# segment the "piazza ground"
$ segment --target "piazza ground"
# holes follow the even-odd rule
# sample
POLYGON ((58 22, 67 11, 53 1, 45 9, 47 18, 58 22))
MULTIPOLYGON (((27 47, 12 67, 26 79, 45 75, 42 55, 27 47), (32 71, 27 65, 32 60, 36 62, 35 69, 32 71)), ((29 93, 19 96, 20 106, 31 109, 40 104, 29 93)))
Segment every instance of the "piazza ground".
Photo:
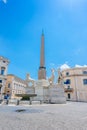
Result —
POLYGON ((75 102, 67 102, 67 104, 46 104, 40 105, 22 106, 13 106, 9 105, 9 106, 4 105, 0 105, 0 130, 87 130, 87 103, 75 102), (22 110, 23 111, 18 111, 18 110, 22 110))

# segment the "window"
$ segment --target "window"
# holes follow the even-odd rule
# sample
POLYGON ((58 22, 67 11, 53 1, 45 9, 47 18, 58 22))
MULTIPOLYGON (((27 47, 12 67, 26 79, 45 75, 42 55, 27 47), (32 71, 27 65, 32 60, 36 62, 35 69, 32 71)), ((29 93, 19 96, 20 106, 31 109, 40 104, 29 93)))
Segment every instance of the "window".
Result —
POLYGON ((64 81, 64 84, 71 84, 71 80, 69 79, 67 79, 65 83, 64 81))
POLYGON ((2 83, 2 80, 0 80, 0 83, 2 83))
POLYGON ((68 89, 70 89, 70 86, 68 86, 68 89))
POLYGON ((87 85, 87 79, 83 79, 83 84, 86 85, 87 85))
POLYGON ((69 95, 68 93, 68 99, 72 98, 71 97, 70 93, 69 95))
POLYGON ((10 88, 11 84, 10 86, 10 82, 8 85, 8 88, 10 88))
POLYGON ((4 70, 1 70, 1 75, 4 75, 4 70))
POLYGON ((87 71, 83 71, 83 74, 87 74, 87 71))
POLYGON ((6 61, 3 61, 3 63, 6 63, 6 61))
POLYGON ((5 69, 4 67, 1 67, 1 75, 4 75, 5 69))
POLYGON ((69 72, 66 72, 66 76, 69 76, 69 72))

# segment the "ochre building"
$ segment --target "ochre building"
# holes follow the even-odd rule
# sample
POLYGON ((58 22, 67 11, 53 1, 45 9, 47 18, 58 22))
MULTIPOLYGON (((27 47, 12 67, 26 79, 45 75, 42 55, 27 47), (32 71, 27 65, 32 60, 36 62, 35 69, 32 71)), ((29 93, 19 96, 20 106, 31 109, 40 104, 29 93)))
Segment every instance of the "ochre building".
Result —
POLYGON ((9 96, 9 98, 13 99, 18 98, 14 95, 19 94, 25 94, 26 92, 26 88, 27 84, 26 86, 26 81, 14 75, 10 74, 8 75, 7 76, 6 86, 5 89, 5 94, 9 96))
POLYGON ((87 102, 87 67, 81 67, 79 68, 73 68, 67 69, 62 71, 62 79, 64 83, 64 86, 66 98, 67 100, 76 101, 82 101, 87 102))

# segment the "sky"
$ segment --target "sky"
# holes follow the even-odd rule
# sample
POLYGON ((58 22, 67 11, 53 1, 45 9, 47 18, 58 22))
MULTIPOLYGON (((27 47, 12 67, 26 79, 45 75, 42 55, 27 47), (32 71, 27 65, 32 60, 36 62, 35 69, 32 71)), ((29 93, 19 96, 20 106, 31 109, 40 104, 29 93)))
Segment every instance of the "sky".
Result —
POLYGON ((56 68, 56 69, 62 65, 63 64, 67 64, 72 67, 77 64, 82 65, 87 65, 87 0, 43 0, 45 1, 39 0, 0 0, 0 55, 6 57, 10 60, 8 71, 9 74, 14 74, 22 78, 25 78, 26 74, 26 73, 30 73, 31 77, 37 79, 38 75, 38 70, 40 63, 40 53, 41 37, 42 29, 44 29, 45 41, 45 57, 46 61, 45 63, 47 70, 47 76, 49 77, 51 73, 50 70, 52 68, 56 68))

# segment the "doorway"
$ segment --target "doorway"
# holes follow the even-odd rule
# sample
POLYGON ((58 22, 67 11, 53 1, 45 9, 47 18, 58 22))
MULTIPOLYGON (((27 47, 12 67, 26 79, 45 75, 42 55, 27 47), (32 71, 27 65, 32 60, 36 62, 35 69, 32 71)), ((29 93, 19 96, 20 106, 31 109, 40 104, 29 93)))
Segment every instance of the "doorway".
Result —
POLYGON ((68 99, 71 99, 71 96, 69 92, 68 97, 68 99))

